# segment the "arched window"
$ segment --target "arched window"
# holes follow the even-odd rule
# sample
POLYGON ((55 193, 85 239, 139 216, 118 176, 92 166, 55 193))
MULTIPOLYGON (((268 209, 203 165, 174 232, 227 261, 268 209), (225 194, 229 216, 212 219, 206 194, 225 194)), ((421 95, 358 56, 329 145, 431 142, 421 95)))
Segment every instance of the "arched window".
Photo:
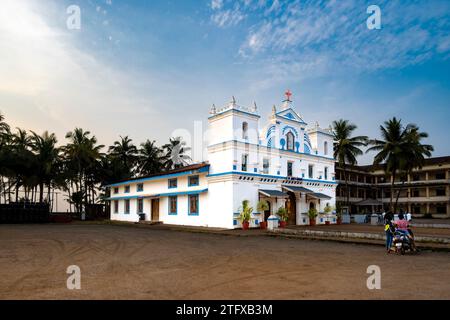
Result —
POLYGON ((328 143, 326 140, 324 143, 324 155, 328 155, 328 143))
POLYGON ((248 124, 247 122, 243 122, 242 125, 242 138, 244 139, 248 139, 248 124))
POLYGON ((288 132, 286 136, 287 144, 287 150, 294 150, 295 140, 294 136, 292 132, 288 132))

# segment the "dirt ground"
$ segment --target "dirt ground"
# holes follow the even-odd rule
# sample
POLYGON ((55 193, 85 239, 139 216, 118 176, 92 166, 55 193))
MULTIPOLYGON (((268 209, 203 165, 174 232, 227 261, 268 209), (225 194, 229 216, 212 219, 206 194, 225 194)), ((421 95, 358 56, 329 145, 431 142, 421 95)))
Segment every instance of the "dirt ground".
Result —
POLYGON ((424 252, 416 256, 387 255, 381 246, 359 245, 260 236, 242 237, 182 232, 130 226, 94 225, 0 225, 0 299, 450 299, 450 253, 424 252), (81 290, 68 290, 66 286, 66 268, 70 265, 78 265, 81 269, 81 290), (369 290, 366 285, 368 265, 378 265, 381 269, 381 290, 369 290))

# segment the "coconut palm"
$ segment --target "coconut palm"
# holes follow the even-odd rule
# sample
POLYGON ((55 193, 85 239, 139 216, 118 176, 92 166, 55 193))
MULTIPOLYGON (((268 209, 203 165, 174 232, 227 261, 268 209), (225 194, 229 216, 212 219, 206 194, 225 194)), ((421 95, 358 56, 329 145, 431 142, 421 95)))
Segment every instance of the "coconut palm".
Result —
POLYGON ((356 125, 351 123, 347 120, 341 119, 333 122, 334 150, 334 157, 343 171, 346 191, 346 204, 349 205, 349 190, 347 169, 347 165, 357 165, 357 157, 363 154, 363 152, 360 148, 367 145, 368 140, 368 136, 358 136, 352 137, 353 131, 357 129, 356 125))
POLYGON ((371 146, 366 152, 375 151, 379 152, 374 156, 374 165, 384 164, 385 173, 391 178, 390 206, 391 210, 396 211, 396 205, 393 200, 394 194, 394 188, 396 180, 399 177, 404 180, 407 174, 415 168, 421 167, 424 161, 425 156, 430 157, 433 150, 431 145, 422 144, 421 140, 428 137, 428 133, 420 132, 418 127, 413 124, 409 124, 405 127, 402 125, 401 120, 395 117, 383 123, 380 128, 382 139, 375 139, 368 141, 371 146))
MULTIPOLYGON (((97 140, 95 136, 90 136, 90 132, 77 127, 74 131, 66 134, 66 138, 69 139, 69 143, 61 148, 64 155, 64 165, 68 184, 67 188, 71 188, 75 185, 72 195, 76 194, 76 199, 83 199, 85 206, 88 202, 88 198, 93 186, 92 172, 94 171, 97 165, 97 161, 102 157, 101 149, 105 147, 102 145, 97 145, 97 140)), ((74 204, 79 213, 83 209, 83 205, 82 201, 74 204)))
POLYGON ((56 179, 57 171, 60 159, 59 156, 59 148, 56 147, 57 141, 55 134, 50 134, 46 130, 41 136, 33 132, 31 139, 32 143, 31 148, 34 151, 38 165, 38 169, 37 174, 39 186, 39 201, 44 202, 44 184, 47 185, 47 191, 48 200, 50 200, 51 189, 53 181, 56 179))
POLYGON ((130 177, 133 175, 137 159, 138 151, 137 147, 133 144, 131 139, 127 136, 124 137, 120 136, 120 141, 115 141, 113 145, 109 147, 109 154, 113 157, 117 158, 118 160, 122 162, 123 166, 128 169, 130 177))
POLYGON ((164 167, 168 170, 182 167, 188 165, 192 161, 190 157, 185 153, 190 151, 191 149, 190 147, 186 147, 186 142, 182 141, 182 137, 177 137, 175 138, 170 138, 169 143, 164 145, 163 148, 165 151, 165 156, 164 167))
POLYGON ((158 147, 154 141, 147 140, 146 142, 141 144, 141 148, 139 149, 138 162, 139 162, 138 167, 138 171, 140 175, 148 175, 160 172, 163 168, 163 154, 162 150, 158 147))

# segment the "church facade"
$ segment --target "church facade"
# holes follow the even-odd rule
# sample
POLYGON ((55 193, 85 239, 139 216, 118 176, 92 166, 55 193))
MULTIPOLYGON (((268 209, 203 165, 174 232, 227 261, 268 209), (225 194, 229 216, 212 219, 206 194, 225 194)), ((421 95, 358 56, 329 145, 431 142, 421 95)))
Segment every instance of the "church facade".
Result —
POLYGON ((116 183, 111 186, 111 219, 125 221, 158 221, 168 224, 230 228, 241 228, 238 218, 243 199, 248 200, 254 209, 251 222, 251 227, 257 227, 261 221, 265 221, 281 207, 285 207, 289 214, 288 224, 304 225, 309 224, 308 211, 312 207, 319 211, 316 224, 336 223, 336 216, 327 209, 335 206, 336 183, 334 169, 332 129, 321 129, 317 123, 310 127, 295 110, 288 91, 285 99, 279 107, 274 106, 267 122, 262 126, 256 105, 249 107, 239 106, 235 99, 222 108, 212 107, 209 118, 207 161, 167 172, 116 183), (266 212, 258 212, 257 203, 263 199, 270 205, 266 212))

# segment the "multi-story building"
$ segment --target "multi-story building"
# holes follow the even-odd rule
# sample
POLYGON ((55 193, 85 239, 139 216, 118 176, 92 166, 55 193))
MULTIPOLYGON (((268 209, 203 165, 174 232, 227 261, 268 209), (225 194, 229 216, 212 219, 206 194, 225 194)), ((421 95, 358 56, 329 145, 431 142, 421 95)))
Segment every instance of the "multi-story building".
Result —
MULTIPOLYGON (((450 156, 445 157, 438 157, 426 159, 423 167, 415 170, 404 179, 397 177, 394 186, 394 201, 396 201, 398 194, 398 209, 405 212, 409 212, 417 216, 450 217, 450 156)), ((364 212, 368 212, 372 210, 372 206, 377 211, 387 210, 389 206, 391 195, 391 178, 386 175, 381 165, 375 166, 371 165, 365 166, 347 166, 346 171, 349 193, 347 196, 345 179, 344 172, 336 163, 336 179, 339 184, 337 188, 336 196, 337 204, 344 208, 347 207, 351 213, 364 212), (347 197, 349 201, 349 207, 347 204, 347 197)))
POLYGON ((277 212, 280 207, 286 207, 289 214, 288 224, 309 224, 309 219, 307 213, 310 208, 315 208, 321 215, 317 218, 316 223, 336 223, 336 216, 324 209, 335 207, 335 194, 336 184, 334 175, 333 138, 330 129, 321 129, 318 124, 310 127, 294 109, 288 91, 279 112, 274 105, 268 123, 260 129, 260 118, 255 105, 249 108, 238 106, 235 99, 219 110, 214 105, 211 110, 209 119, 207 162, 155 175, 119 182, 111 185, 111 220, 138 221, 140 216, 147 220, 159 221, 172 224, 233 228, 239 227, 238 215, 243 200, 248 200, 254 209, 251 225, 255 226, 277 212), (265 199, 269 205, 269 210, 259 213, 257 203, 265 199))

